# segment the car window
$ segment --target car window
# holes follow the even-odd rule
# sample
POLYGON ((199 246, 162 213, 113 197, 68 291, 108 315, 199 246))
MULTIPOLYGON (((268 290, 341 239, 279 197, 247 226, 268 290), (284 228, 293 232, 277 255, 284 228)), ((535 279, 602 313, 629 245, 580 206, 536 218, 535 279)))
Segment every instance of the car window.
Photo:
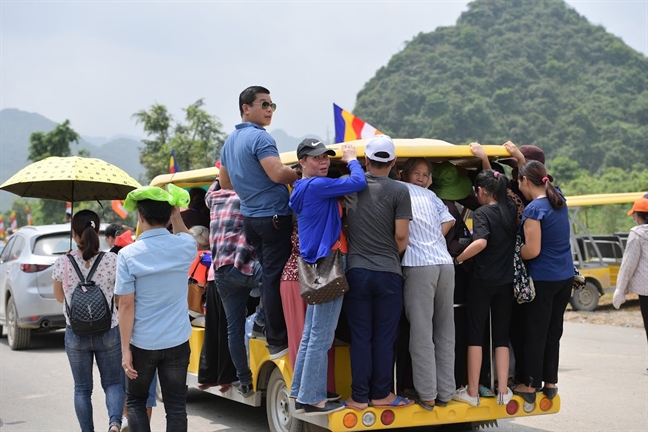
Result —
MULTIPOLYGON (((67 232, 63 233, 59 233, 40 237, 35 242, 33 253, 35 255, 59 255, 66 254, 70 249, 70 234, 67 232)), ((102 232, 99 235, 100 243, 99 250, 106 250, 110 248, 105 241, 105 237, 102 232)), ((76 244, 72 240, 72 248, 76 250, 76 244)))
POLYGON ((15 240, 10 253, 10 260, 13 260, 18 259, 21 253, 24 248, 26 243, 24 238, 20 236, 16 236, 15 240))
POLYGON ((0 262, 5 262, 10 261, 9 256, 10 253, 16 238, 17 237, 12 237, 14 238, 9 239, 2 252, 0 255, 0 262))

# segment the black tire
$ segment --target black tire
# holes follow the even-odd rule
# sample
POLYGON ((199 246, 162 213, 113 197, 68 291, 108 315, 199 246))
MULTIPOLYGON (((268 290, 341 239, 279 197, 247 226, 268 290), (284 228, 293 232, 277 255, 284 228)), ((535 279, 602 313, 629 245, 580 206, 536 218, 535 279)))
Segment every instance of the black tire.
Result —
POLYGON ((266 411, 269 428, 271 432, 291 432, 291 425, 296 420, 292 418, 290 411, 289 391, 286 386, 285 381, 281 372, 277 367, 271 373, 268 383, 266 395, 266 411))
POLYGON ((581 311, 593 311, 597 308, 600 295, 598 289, 594 283, 587 281, 585 285, 582 289, 574 289, 570 302, 574 310, 581 311))
POLYGON ((6 307, 7 315, 6 323, 8 344, 12 350, 23 350, 29 348, 31 337, 31 329, 24 329, 17 326, 18 318, 17 311, 12 297, 10 297, 6 307))

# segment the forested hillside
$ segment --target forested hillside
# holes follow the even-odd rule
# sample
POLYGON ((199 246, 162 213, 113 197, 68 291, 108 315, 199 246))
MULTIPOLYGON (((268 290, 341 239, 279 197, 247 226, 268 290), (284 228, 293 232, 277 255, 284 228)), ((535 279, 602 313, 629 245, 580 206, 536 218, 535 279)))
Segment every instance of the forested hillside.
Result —
POLYGON ((439 28, 430 33, 420 33, 370 79, 359 93, 354 113, 386 133, 399 137, 433 137, 460 144, 474 140, 490 144, 502 143, 508 140, 521 144, 534 144, 545 150, 548 160, 564 155, 591 174, 611 167, 644 170, 648 161, 648 59, 599 26, 594 25, 560 0, 477 0, 470 4, 454 26, 439 28))

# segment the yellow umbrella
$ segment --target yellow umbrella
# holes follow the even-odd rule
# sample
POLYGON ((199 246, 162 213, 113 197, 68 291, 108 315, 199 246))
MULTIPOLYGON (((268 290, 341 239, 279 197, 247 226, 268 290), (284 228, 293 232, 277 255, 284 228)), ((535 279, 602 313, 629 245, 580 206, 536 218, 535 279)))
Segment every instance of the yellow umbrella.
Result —
POLYGON ((74 202, 82 201, 124 199, 131 190, 141 187, 139 183, 118 167, 99 159, 71 156, 69 157, 50 157, 31 164, 19 171, 1 185, 0 189, 13 193, 22 197, 28 197, 74 202))

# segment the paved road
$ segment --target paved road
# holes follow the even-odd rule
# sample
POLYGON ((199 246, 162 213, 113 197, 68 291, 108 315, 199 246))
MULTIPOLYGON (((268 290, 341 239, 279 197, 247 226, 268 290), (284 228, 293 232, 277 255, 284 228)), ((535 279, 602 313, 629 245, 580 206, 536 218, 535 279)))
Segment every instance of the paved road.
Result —
MULTIPOLYGON (((566 323, 561 362, 559 387, 562 398, 562 411, 556 415, 501 421, 497 430, 529 432, 546 431, 647 431, 648 426, 648 346, 643 330, 586 324, 566 323)), ((63 346, 63 333, 58 333, 34 337, 30 351, 14 352, 8 348, 6 338, 0 339, 0 432, 19 431, 69 431, 78 430, 73 404, 73 383, 63 346)), ((189 431, 266 431, 265 409, 249 407, 198 391, 190 391, 188 397, 189 431)), ((93 396, 96 430, 101 431, 107 428, 103 392, 97 387, 93 396)), ((165 427, 163 407, 155 408, 152 425, 155 431, 163 431, 165 427)), ((95 383, 99 387, 99 377, 95 374, 95 383)))

